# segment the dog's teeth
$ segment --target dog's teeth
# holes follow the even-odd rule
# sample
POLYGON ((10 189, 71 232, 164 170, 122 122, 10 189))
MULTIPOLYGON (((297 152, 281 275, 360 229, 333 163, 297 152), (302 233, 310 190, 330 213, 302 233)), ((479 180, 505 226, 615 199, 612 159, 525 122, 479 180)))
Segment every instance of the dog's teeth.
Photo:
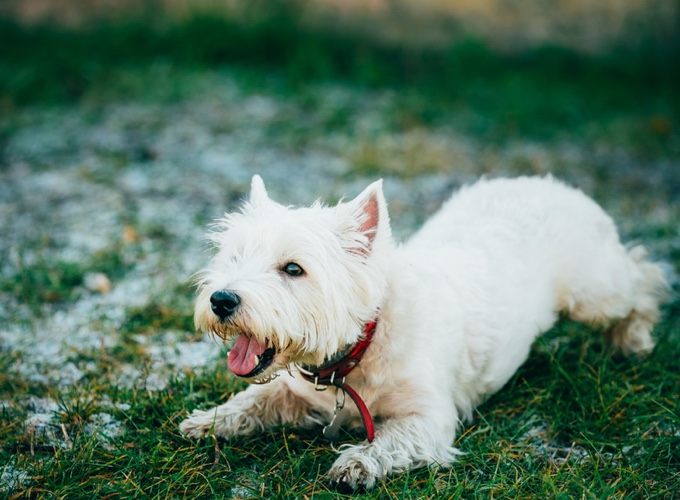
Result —
POLYGON ((254 356, 254 366, 260 365, 259 364, 259 356, 255 355, 254 356))
POLYGON ((279 374, 278 373, 274 373, 264 377, 258 378, 254 378, 252 379, 252 383, 257 384, 266 384, 277 378, 278 378, 279 374))

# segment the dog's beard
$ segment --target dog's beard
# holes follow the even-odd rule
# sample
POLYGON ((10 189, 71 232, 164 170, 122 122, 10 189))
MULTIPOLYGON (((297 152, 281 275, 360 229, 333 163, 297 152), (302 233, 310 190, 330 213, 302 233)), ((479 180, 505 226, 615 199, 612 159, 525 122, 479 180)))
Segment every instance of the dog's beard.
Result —
POLYGON ((252 383, 265 383, 275 378, 277 372, 288 365, 290 345, 283 346, 272 337, 256 334, 252 331, 230 322, 222 322, 218 320, 212 322, 206 329, 215 336, 227 343, 229 347, 229 352, 227 361, 230 371, 236 376, 252 383))
POLYGON ((250 383, 262 384, 273 380, 281 370, 290 370, 292 365, 309 366, 317 366, 322 364, 336 353, 316 350, 310 343, 307 336, 298 334, 294 337, 278 332, 273 332, 266 334, 254 331, 241 323, 236 318, 225 321, 221 321, 216 317, 207 324, 197 326, 201 327, 226 343, 230 349, 227 362, 230 370, 233 374, 250 383))
MULTIPOLYGON (((249 300, 244 300, 240 309, 223 321, 211 311, 209 298, 214 289, 206 286, 201 292, 196 304, 195 319, 196 327, 221 339, 231 347, 228 360, 229 370, 242 379, 252 383, 266 382, 276 377, 276 373, 293 365, 304 366, 320 366, 344 349, 349 344, 355 343, 361 335, 361 326, 352 321, 344 321, 339 317, 323 322, 323 314, 309 310, 302 316, 289 315, 283 322, 280 314, 274 314, 271 305, 262 314, 249 306, 249 300)), ((281 309, 289 311, 302 308, 294 304, 288 304, 281 309)), ((244 293, 238 292, 244 298, 244 293)))

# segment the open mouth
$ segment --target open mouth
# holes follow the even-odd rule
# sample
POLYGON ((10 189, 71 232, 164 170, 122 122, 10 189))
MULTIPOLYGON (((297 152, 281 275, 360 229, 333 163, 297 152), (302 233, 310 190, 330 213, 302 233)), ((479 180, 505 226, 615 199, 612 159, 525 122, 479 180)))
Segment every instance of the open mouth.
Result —
POLYGON ((228 365, 230 370, 236 375, 243 378, 249 378, 254 377, 264 372, 272 363, 276 354, 276 348, 269 346, 268 341, 260 342, 253 338, 244 334, 240 334, 237 338, 228 356, 228 365))

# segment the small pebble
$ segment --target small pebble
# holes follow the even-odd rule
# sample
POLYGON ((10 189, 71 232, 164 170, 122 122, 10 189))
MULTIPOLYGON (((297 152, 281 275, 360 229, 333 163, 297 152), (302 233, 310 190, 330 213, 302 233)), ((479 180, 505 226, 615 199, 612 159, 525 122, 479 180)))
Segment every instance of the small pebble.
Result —
POLYGON ((102 294, 108 293, 111 289, 111 283, 108 277, 103 273, 87 273, 84 277, 84 285, 88 290, 102 294))

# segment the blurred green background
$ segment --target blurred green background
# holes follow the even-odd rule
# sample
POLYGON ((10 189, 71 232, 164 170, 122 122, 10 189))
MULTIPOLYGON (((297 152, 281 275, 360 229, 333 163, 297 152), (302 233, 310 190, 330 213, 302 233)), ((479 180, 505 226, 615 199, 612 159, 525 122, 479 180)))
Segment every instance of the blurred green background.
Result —
POLYGON ((576 83, 596 105, 645 105, 627 102, 635 88, 637 101, 669 99, 676 93, 680 39, 680 3, 674 0, 643 1, 629 0, 608 1, 570 0, 557 2, 484 0, 470 1, 416 0, 239 1, 147 0, 143 1, 63 0, 5 0, 0 8, 0 95, 5 106, 45 99, 80 99, 122 84, 109 78, 116 69, 160 63, 213 68, 228 64, 277 68, 291 84, 338 78, 367 85, 424 85, 439 98, 469 98, 469 87, 488 79, 515 80, 532 77, 550 85, 576 83))

